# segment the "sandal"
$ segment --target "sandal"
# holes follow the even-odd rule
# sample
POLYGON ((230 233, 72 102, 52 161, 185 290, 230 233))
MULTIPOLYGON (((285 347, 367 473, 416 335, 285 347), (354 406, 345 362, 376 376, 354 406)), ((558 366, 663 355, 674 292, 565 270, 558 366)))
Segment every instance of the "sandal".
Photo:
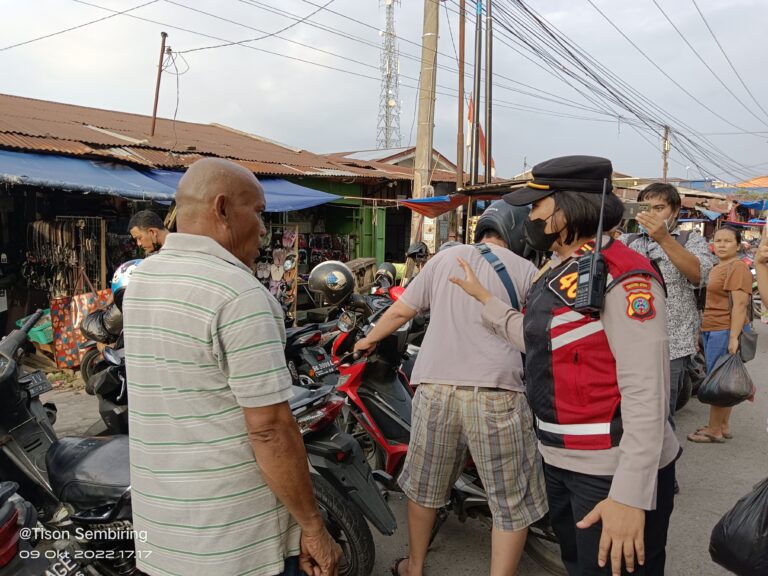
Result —
POLYGON ((696 443, 710 444, 714 443, 718 444, 725 443, 725 438, 702 432, 697 432, 687 435, 687 440, 696 443))
POLYGON ((407 561, 410 557, 402 557, 395 560, 391 568, 391 574, 394 576, 400 576, 400 574, 399 570, 400 566, 403 561, 407 561))
MULTIPOLYGON (((729 432, 728 433, 722 432, 722 437, 728 440, 729 440, 733 439, 733 435, 729 432)), ((698 428, 696 431, 696 434, 700 434, 703 431, 707 429, 706 425, 705 427, 698 428)))

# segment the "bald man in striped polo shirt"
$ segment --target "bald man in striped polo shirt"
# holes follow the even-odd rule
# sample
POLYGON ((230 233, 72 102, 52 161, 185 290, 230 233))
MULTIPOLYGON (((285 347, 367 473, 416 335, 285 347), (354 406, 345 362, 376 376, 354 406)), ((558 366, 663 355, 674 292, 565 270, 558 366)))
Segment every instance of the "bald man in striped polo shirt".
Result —
POLYGON ((299 575, 299 567, 311 576, 334 575, 341 551, 326 530, 313 496, 303 441, 287 402, 292 393, 283 351, 285 334, 280 306, 254 277, 249 267, 258 256, 260 239, 265 233, 261 215, 265 208, 264 192, 253 174, 235 163, 218 159, 204 159, 193 164, 180 182, 176 197, 178 234, 169 234, 162 250, 135 270, 124 300, 126 356, 129 398, 131 476, 135 530, 146 532, 147 542, 137 542, 137 567, 151 576, 248 574, 252 576, 299 575))

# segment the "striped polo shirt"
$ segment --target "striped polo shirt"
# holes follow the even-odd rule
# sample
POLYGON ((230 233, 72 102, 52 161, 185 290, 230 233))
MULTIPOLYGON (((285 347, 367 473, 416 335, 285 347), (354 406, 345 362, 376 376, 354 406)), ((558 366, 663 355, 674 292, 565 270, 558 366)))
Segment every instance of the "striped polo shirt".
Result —
POLYGON ((292 396, 284 355, 285 333, 281 308, 243 263, 212 239, 200 235, 170 234, 161 252, 143 262, 133 273, 123 305, 129 404, 132 498, 135 529, 147 533, 147 542, 136 542, 138 568, 149 575, 234 575, 273 576, 282 572, 284 559, 299 554, 299 527, 264 481, 247 435, 242 407, 261 407, 283 402, 292 396))

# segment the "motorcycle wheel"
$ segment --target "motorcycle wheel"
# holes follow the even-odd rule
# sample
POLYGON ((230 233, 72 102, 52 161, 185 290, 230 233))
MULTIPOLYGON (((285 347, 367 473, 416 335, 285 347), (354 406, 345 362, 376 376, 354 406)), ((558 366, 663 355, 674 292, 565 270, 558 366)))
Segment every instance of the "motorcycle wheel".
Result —
POLYGON ((370 529, 361 513, 355 508, 351 507, 342 494, 335 490, 331 484, 321 477, 313 474, 312 479, 316 499, 327 530, 342 549, 343 553, 338 572, 339 576, 368 576, 372 572, 375 560, 375 551, 373 539, 370 529))
POLYGON ((102 369, 99 365, 103 361, 101 352, 97 349, 94 348, 89 350, 85 353, 81 362, 80 373, 82 379, 86 384, 91 377, 102 369))
POLYGON ((561 558, 559 544, 552 528, 549 522, 548 516, 546 516, 529 527, 528 535, 525 546, 526 553, 540 566, 550 573, 556 576, 567 576, 567 572, 561 558))

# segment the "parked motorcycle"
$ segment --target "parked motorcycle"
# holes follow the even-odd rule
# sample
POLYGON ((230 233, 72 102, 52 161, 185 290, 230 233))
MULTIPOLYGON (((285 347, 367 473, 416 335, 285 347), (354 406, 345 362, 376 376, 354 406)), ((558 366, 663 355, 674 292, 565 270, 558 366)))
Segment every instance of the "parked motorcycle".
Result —
POLYGON ((45 530, 53 534, 77 534, 77 539, 55 537, 56 542, 41 542, 28 558, 32 560, 41 559, 38 548, 54 551, 52 555, 42 555, 55 561, 48 570, 52 574, 71 575, 85 573, 80 569, 88 568, 91 574, 116 575, 134 574, 135 564, 130 508, 130 488, 127 437, 101 438, 57 438, 39 396, 52 388, 42 373, 22 374, 17 361, 23 352, 22 347, 29 331, 42 314, 39 310, 21 329, 13 331, 0 342, 0 436, 3 440, 0 450, 0 477, 19 485, 19 494, 33 505, 45 530), (122 538, 104 537, 119 532, 122 538))
MULTIPOLYGON (((0 342, 0 437, 4 438, 0 453, 0 477, 18 482, 20 494, 34 505, 42 526, 51 533, 95 534, 94 538, 39 543, 38 548, 55 548, 69 552, 70 558, 60 557, 50 573, 65 576, 73 576, 85 566, 92 574, 108 576, 136 575, 132 525, 128 437, 124 435, 105 437, 75 437, 57 438, 38 396, 52 388, 42 373, 22 375, 16 362, 28 332, 39 318, 38 312, 19 330, 13 332, 0 342), (76 565, 71 560, 80 555, 88 560, 76 565), (121 539, 104 536, 121 533, 121 539)), ((312 390, 295 386, 290 404, 304 439, 309 461, 315 473, 312 478, 317 500, 329 531, 345 552, 339 573, 348 576, 368 576, 374 563, 373 539, 366 520, 384 534, 394 534, 396 522, 363 456, 361 448, 351 436, 340 432, 335 421, 344 403, 334 394, 332 385, 312 390)), ((121 366, 124 359, 117 351, 107 356, 114 367, 121 366)), ((4 541, 0 532, 0 551, 4 541)))
POLYGON ((93 436, 128 434, 129 430, 127 384, 125 362, 125 353, 122 333, 113 346, 103 350, 104 368, 86 381, 85 389, 88 394, 97 396, 99 403, 99 413, 102 419, 96 422, 86 431, 86 435, 93 436))
MULTIPOLYGON (((334 354, 340 367, 337 391, 346 397, 350 416, 344 422, 344 430, 355 437, 364 449, 369 463, 373 469, 382 469, 391 480, 385 485, 392 490, 398 490, 396 480, 401 472, 410 439, 412 403, 412 391, 408 379, 401 368, 402 357, 408 345, 409 322, 381 341, 369 356, 359 358, 353 353, 354 343, 374 326, 385 310, 381 310, 367 320, 350 311, 345 311, 339 319, 339 328, 342 332, 334 346, 334 354)), ((468 518, 477 518, 490 528, 492 517, 484 488, 475 467, 469 462, 451 491, 450 504, 440 511, 433 532, 433 539, 451 511, 463 522, 468 518)), ((559 545, 546 517, 529 528, 526 550, 533 559, 552 574, 565 576, 566 572, 560 558, 559 545)))

